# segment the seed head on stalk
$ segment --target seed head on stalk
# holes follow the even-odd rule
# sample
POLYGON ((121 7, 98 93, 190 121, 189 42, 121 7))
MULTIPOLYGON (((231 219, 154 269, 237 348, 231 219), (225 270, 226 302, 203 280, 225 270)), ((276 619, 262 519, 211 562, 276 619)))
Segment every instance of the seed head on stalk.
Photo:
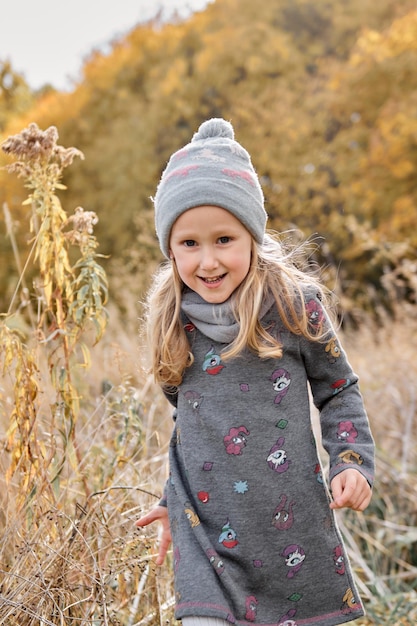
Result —
POLYGON ((44 131, 40 130, 36 123, 31 123, 28 127, 17 134, 9 137, 2 145, 2 149, 5 153, 15 157, 20 160, 5 167, 11 172, 16 172, 24 177, 30 172, 31 164, 40 161, 45 161, 56 165, 58 170, 62 170, 73 163, 73 159, 77 156, 84 159, 82 152, 73 147, 67 148, 57 145, 58 135, 57 127, 53 126, 44 131), (26 165, 26 169, 21 174, 24 165, 26 165))
POLYGON ((1 146, 5 153, 16 158, 15 162, 6 166, 7 170, 25 179, 25 186, 30 190, 29 196, 23 204, 32 206, 30 229, 36 236, 33 249, 35 261, 38 261, 44 301, 49 312, 55 317, 63 317, 59 311, 65 301, 70 304, 72 300, 71 284, 72 272, 68 258, 67 243, 62 229, 67 220, 67 216, 61 205, 59 198, 55 194, 55 189, 65 189, 61 182, 63 170, 72 163, 75 157, 85 158, 77 148, 65 148, 57 144, 58 134, 56 127, 52 126, 44 131, 39 128, 36 123, 32 123, 18 134, 9 137, 1 146))
MULTIPOLYGON (((30 195, 22 204, 31 206, 30 229, 33 234, 33 244, 25 265, 25 270, 31 261, 38 271, 34 284, 38 304, 35 336, 38 342, 38 354, 45 354, 52 384, 57 397, 51 405, 60 408, 51 412, 51 433, 57 429, 63 435, 63 456, 50 482, 56 485, 67 459, 76 467, 81 463, 76 436, 76 424, 80 406, 81 393, 78 387, 79 369, 89 365, 89 349, 83 341, 83 334, 91 324, 95 330, 96 342, 101 338, 107 323, 107 312, 105 308, 107 297, 107 276, 97 260, 100 255, 96 251, 98 244, 93 232, 98 219, 96 214, 78 207, 73 215, 68 217, 55 190, 66 188, 61 182, 64 169, 72 163, 75 157, 85 158, 77 148, 65 148, 57 144, 58 132, 54 125, 43 132, 34 122, 18 134, 10 137, 1 145, 3 151, 16 160, 5 168, 23 178, 30 195), (72 266, 69 253, 70 246, 76 246, 79 250, 79 259, 72 266)), ((22 438, 15 441, 17 457, 23 451, 23 436, 26 431, 18 430, 21 418, 20 414, 16 413, 14 433, 23 432, 22 438)))

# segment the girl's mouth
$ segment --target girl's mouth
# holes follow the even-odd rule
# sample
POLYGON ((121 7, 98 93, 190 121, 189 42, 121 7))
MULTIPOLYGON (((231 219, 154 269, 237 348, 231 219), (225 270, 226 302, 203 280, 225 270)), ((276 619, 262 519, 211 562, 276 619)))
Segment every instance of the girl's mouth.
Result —
POLYGON ((215 285, 221 282, 223 278, 224 278, 226 274, 224 274, 219 276, 213 277, 200 277, 203 282, 208 285, 215 285))

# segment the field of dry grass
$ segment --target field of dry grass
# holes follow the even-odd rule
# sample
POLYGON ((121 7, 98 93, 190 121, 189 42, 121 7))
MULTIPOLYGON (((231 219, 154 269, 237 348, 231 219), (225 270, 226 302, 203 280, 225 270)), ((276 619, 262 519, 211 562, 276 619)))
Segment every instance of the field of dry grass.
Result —
MULTIPOLYGON (((9 483, 5 478, 10 461, 6 446, 8 400, 5 383, 2 392, 1 438, 3 443, 1 458, 0 568, 1 572, 0 623, 15 626, 46 624, 104 624, 126 626, 173 624, 172 611, 173 598, 170 565, 156 570, 152 562, 155 546, 155 530, 139 531, 134 526, 135 519, 157 501, 166 475, 167 443, 171 427, 170 411, 159 392, 140 371, 139 338, 126 333, 126 325, 116 322, 93 352, 92 364, 82 381, 83 410, 79 422, 77 435, 80 464, 69 458, 51 489, 38 481, 37 492, 22 496, 18 472, 9 483)), ((417 318, 403 312, 395 322, 388 320, 380 327, 369 324, 343 338, 351 360, 362 381, 362 388, 378 450, 378 472, 372 504, 364 514, 341 513, 339 519, 367 609, 367 618, 357 623, 361 626, 369 625, 413 626, 417 621, 416 577, 417 573, 417 451, 415 439, 417 366, 412 348, 417 344, 417 318)), ((64 446, 58 440, 65 434, 49 432, 51 425, 40 411, 39 437, 46 452, 53 450, 58 462, 64 446)), ((44 398, 44 415, 51 402, 51 398, 44 398)))
POLYGON ((141 513, 157 502, 166 476, 166 451, 171 419, 165 403, 147 378, 138 374, 138 360, 134 338, 125 336, 120 343, 121 327, 116 341, 104 340, 97 350, 92 366, 82 382, 82 410, 77 423, 77 460, 66 445, 66 433, 57 425, 54 433, 48 409, 53 403, 53 397, 42 399, 46 402, 39 408, 38 441, 43 452, 38 468, 40 474, 31 493, 24 492, 24 480, 18 467, 11 479, 6 478, 11 460, 7 445, 7 403, 7 380, 3 382, 1 429, 0 544, 0 623, 12 626, 48 624, 118 624, 159 623, 159 607, 171 599, 171 582, 168 570, 156 578, 152 560, 154 545, 152 538, 135 529, 134 522, 141 513), (119 346, 124 342, 131 352, 119 346))
POLYGON ((350 512, 342 514, 341 524, 361 581, 361 591, 367 603, 368 617, 362 623, 366 625, 402 625, 411 626, 417 623, 417 446, 416 435, 417 413, 417 365, 415 357, 415 347, 417 343, 417 313, 411 308, 399 307, 396 321, 387 318, 381 325, 365 324, 359 332, 346 335, 345 342, 351 360, 361 379, 361 385, 377 447, 377 473, 373 501, 364 515, 357 515, 350 512))

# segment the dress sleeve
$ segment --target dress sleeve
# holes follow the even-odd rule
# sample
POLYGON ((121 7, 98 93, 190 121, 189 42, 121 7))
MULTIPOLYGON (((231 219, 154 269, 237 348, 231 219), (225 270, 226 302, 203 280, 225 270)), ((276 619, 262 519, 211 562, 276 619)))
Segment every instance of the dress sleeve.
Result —
POLYGON ((301 339, 301 350, 314 402, 319 411, 323 446, 328 453, 330 462, 329 476, 330 480, 344 469, 353 468, 362 473, 372 487, 374 476, 374 443, 358 382, 358 376, 354 373, 343 348, 318 295, 314 294, 306 298, 306 308, 312 329, 324 331, 324 337, 318 342, 301 339))

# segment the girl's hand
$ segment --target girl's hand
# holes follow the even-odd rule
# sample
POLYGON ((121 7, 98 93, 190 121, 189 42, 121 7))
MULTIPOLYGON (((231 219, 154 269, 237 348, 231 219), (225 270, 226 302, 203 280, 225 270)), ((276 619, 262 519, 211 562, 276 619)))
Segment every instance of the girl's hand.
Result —
POLYGON ((354 469, 346 469, 334 477, 331 482, 331 488, 333 500, 330 505, 330 509, 338 509, 347 507, 357 511, 363 511, 369 504, 371 499, 372 493, 371 487, 365 477, 358 471, 354 469))
POLYGON ((161 530, 159 536, 159 548, 156 560, 156 565, 162 565, 172 540, 168 515, 167 508, 163 506, 158 505, 145 515, 136 521, 135 525, 139 527, 143 527, 158 520, 161 524, 161 530))

